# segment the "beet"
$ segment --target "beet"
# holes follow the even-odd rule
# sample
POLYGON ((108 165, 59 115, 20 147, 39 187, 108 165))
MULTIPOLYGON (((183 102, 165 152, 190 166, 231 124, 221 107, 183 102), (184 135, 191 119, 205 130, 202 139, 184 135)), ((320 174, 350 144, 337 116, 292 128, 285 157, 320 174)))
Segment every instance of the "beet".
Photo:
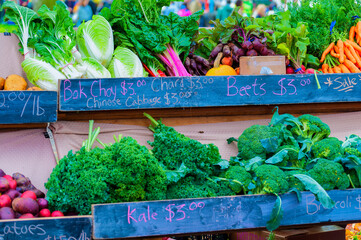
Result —
POLYGON ((268 55, 268 49, 265 47, 263 47, 259 53, 261 54, 259 55, 266 56, 268 55))
POLYGON ((258 56, 258 53, 253 49, 252 49, 248 51, 246 55, 249 56, 258 56))
POLYGON ((248 41, 246 41, 242 43, 242 48, 245 49, 250 50, 254 47, 253 46, 252 42, 248 41))
POLYGON ((229 46, 227 45, 226 44, 223 48, 223 56, 226 57, 230 57, 231 55, 231 50, 229 46))
POLYGON ((5 192, 10 188, 9 183, 7 179, 3 177, 0 177, 0 192, 3 193, 5 192))
POLYGON ((246 51, 244 49, 240 48, 235 52, 236 57, 239 59, 239 57, 245 56, 246 55, 246 51))
POLYGON ((268 56, 272 56, 276 55, 274 51, 270 49, 268 49, 268 56))
POLYGON ((223 44, 221 43, 219 44, 214 48, 210 54, 210 59, 213 59, 217 57, 218 53, 222 51, 223 49, 223 44))
POLYGON ((261 50, 265 47, 260 41, 258 38, 254 38, 256 39, 251 43, 253 44, 253 48, 259 53, 261 54, 261 50))
POLYGON ((6 192, 4 193, 9 196, 11 199, 12 200, 13 200, 18 197, 20 197, 21 193, 19 191, 12 189, 10 189, 6 192))
POLYGON ((15 213, 12 208, 8 207, 2 207, 0 210, 0 219, 15 219, 15 213))
POLYGON ((17 184, 17 186, 21 187, 22 186, 27 186, 31 184, 31 182, 29 178, 24 177, 20 177, 16 179, 13 180, 16 180, 17 184))
POLYGON ((6 174, 1 168, 0 170, 0 177, 2 177, 6 175, 6 174))

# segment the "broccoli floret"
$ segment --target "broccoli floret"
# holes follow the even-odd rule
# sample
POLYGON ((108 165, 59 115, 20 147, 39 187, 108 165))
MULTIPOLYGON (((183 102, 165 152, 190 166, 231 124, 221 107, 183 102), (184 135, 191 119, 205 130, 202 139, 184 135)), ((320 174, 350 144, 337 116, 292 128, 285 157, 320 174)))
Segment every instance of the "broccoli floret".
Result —
POLYGON ((168 186, 167 195, 167 199, 172 199, 195 198, 200 198, 222 196, 228 196, 237 195, 229 187, 229 183, 222 181, 217 182, 209 179, 202 179, 196 178, 192 176, 188 176, 181 179, 177 182, 168 186))
POLYGON ((316 158, 325 158, 330 160, 334 160, 335 158, 340 157, 344 154, 344 151, 341 146, 342 145, 342 141, 334 137, 330 137, 321 140, 317 142, 312 146, 311 151, 312 155, 316 158))
POLYGON ((326 123, 322 122, 320 118, 309 114, 306 114, 299 116, 298 119, 302 124, 302 125, 297 124, 293 127, 291 128, 291 132, 297 136, 310 141, 307 145, 307 151, 309 151, 310 150, 312 145, 317 142, 323 139, 328 137, 330 134, 330 129, 328 125, 326 123))
POLYGON ((319 159, 315 165, 314 164, 313 168, 308 171, 308 174, 315 180, 326 190, 339 189, 343 190, 348 188, 350 184, 349 180, 346 174, 342 165, 333 161, 325 159, 319 159))
POLYGON ((286 174, 278 167, 274 165, 271 165, 265 164, 260 166, 255 169, 255 174, 258 179, 257 183, 256 184, 256 188, 251 192, 254 194, 277 193, 275 194, 285 193, 289 189, 289 185, 288 183, 286 174))
POLYGON ((361 158, 361 153, 358 149, 351 147, 348 147, 344 148, 344 150, 345 154, 352 155, 356 156, 357 157, 361 158))
POLYGON ((290 171, 285 171, 285 175, 286 174, 290 189, 295 188, 299 190, 300 191, 304 191, 306 190, 304 184, 297 178, 292 175, 299 174, 303 174, 308 175, 308 173, 304 170, 292 170, 290 171))
POLYGON ((189 174, 196 175, 200 177, 207 177, 213 174, 214 169, 213 165, 221 161, 221 156, 218 147, 213 144, 203 144, 196 140, 190 138, 178 132, 174 128, 164 125, 161 121, 157 121, 149 115, 145 113, 144 115, 151 120, 152 126, 148 127, 154 134, 154 142, 147 141, 153 147, 152 151, 157 160, 169 171, 177 170, 183 163, 187 169, 184 175, 189 174))
POLYGON ((229 187, 236 193, 240 193, 242 190, 246 195, 248 185, 251 183, 252 179, 252 175, 248 172, 247 172, 245 168, 241 166, 232 166, 226 171, 225 176, 225 180, 229 180, 229 187))
POLYGON ((287 167, 298 168, 302 169, 305 167, 306 163, 306 159, 298 159, 298 155, 300 150, 299 146, 291 145, 284 145, 280 147, 279 147, 277 151, 278 152, 282 151, 283 150, 287 150, 287 154, 284 158, 283 161, 277 164, 276 165, 280 167, 287 167))
POLYGON ((244 160, 248 160, 258 156, 266 160, 266 155, 269 150, 264 147, 267 142, 271 142, 274 146, 275 150, 279 147, 282 141, 280 129, 274 127, 262 125, 254 125, 244 130, 244 131, 238 139, 238 157, 244 160))

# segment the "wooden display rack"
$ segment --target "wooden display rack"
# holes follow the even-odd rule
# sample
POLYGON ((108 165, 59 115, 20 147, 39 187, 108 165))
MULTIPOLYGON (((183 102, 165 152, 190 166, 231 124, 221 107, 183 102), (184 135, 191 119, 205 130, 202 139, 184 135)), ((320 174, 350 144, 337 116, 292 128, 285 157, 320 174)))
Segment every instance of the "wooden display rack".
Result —
MULTIPOLYGON (((361 111, 361 74, 326 74, 318 76, 318 84, 314 75, 233 76, 215 77, 106 79, 83 79, 61 80, 57 94, 58 102, 51 100, 52 108, 49 112, 56 111, 50 120, 30 120, 22 123, 17 116, 10 117, 15 120, 0 127, 5 128, 38 127, 54 121, 87 121, 92 119, 110 123, 143 125, 148 127, 149 121, 142 116, 145 111, 156 118, 167 117, 167 125, 184 125, 198 123, 209 123, 270 118, 275 106, 282 106, 282 111, 297 115, 305 113, 331 113, 357 111, 361 111), (29 125, 31 121, 37 125, 29 125)), ((270 195, 254 195, 250 196, 221 197, 202 199, 190 199, 94 205, 92 216, 84 217, 87 227, 93 228, 93 239, 124 239, 201 233, 264 229, 269 218, 275 198, 270 195)), ((351 189, 346 191, 336 190, 328 192, 337 205, 332 209, 323 209, 309 192, 302 192, 302 201, 298 202, 295 194, 283 194, 282 198, 285 217, 281 223, 282 228, 319 224, 324 225, 361 221, 361 189, 351 189)), ((57 219, 48 219, 46 226, 56 225, 57 219)), ((24 102, 18 96, 19 104, 18 109, 24 108, 24 102)), ((28 220, 27 224, 37 224, 40 219, 28 220)), ((79 235, 75 233, 67 236, 69 240, 79 235)), ((78 222, 69 225, 77 226, 78 222)))

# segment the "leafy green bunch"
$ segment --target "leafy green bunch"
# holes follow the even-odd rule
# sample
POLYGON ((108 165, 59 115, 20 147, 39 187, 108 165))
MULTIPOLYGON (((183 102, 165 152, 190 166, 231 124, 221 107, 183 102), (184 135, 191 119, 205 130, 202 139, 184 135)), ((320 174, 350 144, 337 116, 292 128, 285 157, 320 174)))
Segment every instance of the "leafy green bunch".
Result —
MULTIPOLYGON (((164 171, 161 167, 158 162, 145 146, 141 146, 132 137, 123 137, 115 138, 115 143, 111 144, 102 144, 104 148, 95 147, 91 148, 99 132, 99 128, 94 131, 90 131, 89 139, 85 141, 82 148, 78 151, 74 153, 70 151, 67 156, 61 159, 58 164, 53 170, 45 186, 48 191, 47 196, 49 203, 51 209, 58 210, 65 212, 75 212, 81 214, 91 214, 91 204, 108 203, 125 202, 149 200, 161 200, 166 198, 166 176, 164 171)), ((92 121, 89 128, 92 129, 92 121)))

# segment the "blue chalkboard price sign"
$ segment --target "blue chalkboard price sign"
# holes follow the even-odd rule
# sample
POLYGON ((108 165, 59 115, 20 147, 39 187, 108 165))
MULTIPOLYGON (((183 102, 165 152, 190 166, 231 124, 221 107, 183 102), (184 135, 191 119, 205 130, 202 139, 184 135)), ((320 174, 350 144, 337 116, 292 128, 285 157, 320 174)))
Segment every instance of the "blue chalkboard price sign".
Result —
POLYGON ((56 122, 57 118, 57 91, 0 91, 0 124, 12 124, 31 123, 35 123, 56 122))
POLYGON ((91 240, 92 230, 92 220, 91 216, 78 216, 74 217, 50 218, 25 219, 9 220, 0 220, 0 240, 71 240, 91 240))
MULTIPOLYGON (((272 210, 276 197, 272 195, 247 195, 242 196, 173 200, 93 205, 93 239, 115 239, 122 238, 127 239, 135 237, 156 236, 167 236, 179 234, 226 231, 244 229, 265 228, 267 222, 270 218, 272 210)), ((340 222, 352 222, 361 220, 361 189, 354 189, 350 190, 333 190, 328 192, 329 196, 336 202, 333 209, 326 209, 317 201, 311 192, 301 192, 302 199, 299 203, 295 193, 281 194, 284 216, 280 226, 287 226, 305 224, 340 222)))
POLYGON ((110 79, 83 79, 61 80, 59 94, 60 111, 87 111, 133 109, 167 108, 202 107, 280 104, 343 102, 361 101, 361 74, 326 74, 318 75, 320 90, 314 75, 275 75, 241 76, 196 77, 132 78, 110 79))

